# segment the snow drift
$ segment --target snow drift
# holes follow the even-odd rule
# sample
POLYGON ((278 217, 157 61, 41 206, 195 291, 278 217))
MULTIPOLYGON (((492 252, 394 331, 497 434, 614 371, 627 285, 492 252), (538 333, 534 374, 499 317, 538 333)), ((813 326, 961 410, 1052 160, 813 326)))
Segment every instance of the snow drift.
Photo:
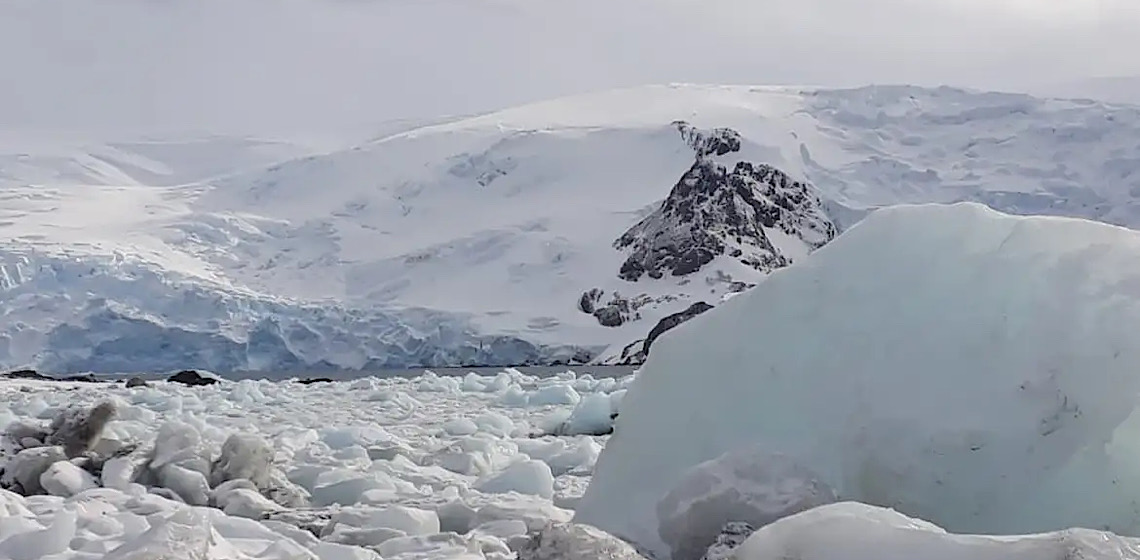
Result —
POLYGON ((591 524, 662 554, 654 505, 690 467, 729 451, 752 445, 788 455, 814 471, 844 499, 891 507, 958 532, 1023 533, 1084 526, 1140 535, 1140 516, 1131 505, 1140 492, 1137 399, 1140 384, 1140 347, 1134 343, 1140 324, 1140 233, 1093 222, 1063 218, 1007 216, 973 203, 952 205, 904 206, 879 210, 800 264, 775 272, 758 287, 662 336, 638 379, 624 399, 613 437, 601 456, 592 483, 579 506, 576 521, 591 524))

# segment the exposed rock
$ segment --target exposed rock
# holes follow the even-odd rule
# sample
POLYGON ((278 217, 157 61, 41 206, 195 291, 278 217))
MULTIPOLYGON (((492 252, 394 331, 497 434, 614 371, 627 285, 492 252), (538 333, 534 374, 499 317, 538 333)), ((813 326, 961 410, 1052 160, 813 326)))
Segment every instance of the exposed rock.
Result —
POLYGON ((149 387, 148 382, 140 377, 132 377, 126 381, 125 386, 126 388, 143 387, 149 387))
POLYGON ((720 156, 739 151, 741 147, 741 137, 739 133, 729 128, 717 128, 710 131, 701 130, 682 120, 677 120, 673 124, 678 130, 682 138, 697 154, 698 159, 709 156, 720 156))
POLYGON ((613 292, 608 302, 602 303, 606 293, 598 288, 592 288, 581 295, 578 301, 578 307, 580 311, 593 315, 601 325, 609 327, 618 327, 625 323, 641 319, 639 310, 647 305, 672 301, 677 296, 667 295, 654 298, 646 294, 641 294, 630 299, 617 292, 613 292))
POLYGON ((202 376, 199 372, 192 370, 183 370, 173 375, 166 380, 169 382, 175 382, 190 386, 198 386, 216 384, 217 380, 211 377, 202 376))
POLYGON ((323 377, 317 378, 309 378, 301 379, 297 380, 297 383, 305 385, 320 383, 331 383, 335 381, 331 378, 323 377))
POLYGON ((623 324, 625 321, 620 308, 611 305, 595 310, 594 315, 602 326, 611 327, 617 327, 623 324))
POLYGON ((592 289, 585 291, 580 297, 578 304, 579 311, 589 314, 593 314, 597 308, 598 303, 600 302, 604 294, 602 290, 598 288, 592 288, 592 289))
POLYGON ((729 129, 699 130, 679 120, 676 125, 682 137, 696 152, 695 162, 674 187, 660 208, 622 235, 613 246, 630 253, 619 272, 619 278, 633 282, 646 275, 656 279, 666 275, 685 276, 696 272, 719 256, 727 255, 746 266, 764 273, 789 265, 792 261, 773 244, 765 230, 776 230, 801 240, 812 250, 835 238, 837 230, 824 213, 822 202, 807 184, 797 181, 772 166, 741 161, 730 169, 713 158, 740 151, 740 135, 729 129))
POLYGON ((80 374, 57 379, 58 381, 92 383, 101 383, 105 381, 98 378, 92 374, 80 374))
POLYGON ((765 273, 786 266, 792 262, 774 246, 765 230, 776 230, 801 239, 812 249, 821 246, 836 236, 836 229, 822 212, 820 199, 805 185, 769 165, 738 162, 732 170, 710 159, 699 159, 681 178, 659 210, 648 216, 615 241, 615 248, 631 252, 618 273, 623 280, 635 281, 646 275, 655 278, 690 275, 720 255, 729 255, 748 267, 765 273))
POLYGON ((657 338, 666 332, 695 317, 715 307, 702 301, 698 301, 685 310, 662 318, 649 333, 645 339, 639 339, 626 345, 618 355, 610 355, 600 362, 605 365, 611 365, 630 366, 643 364, 648 356, 649 349, 657 338))
POLYGON ((649 333, 644 343, 642 361, 647 357, 651 347, 655 340, 667 331, 672 329, 689 320, 713 308, 713 306, 702 301, 698 301, 683 311, 662 318, 654 328, 649 333))
POLYGON ((4 377, 14 379, 22 379, 37 380, 54 381, 55 379, 41 374, 31 369, 22 369, 13 371, 4 374, 4 377))

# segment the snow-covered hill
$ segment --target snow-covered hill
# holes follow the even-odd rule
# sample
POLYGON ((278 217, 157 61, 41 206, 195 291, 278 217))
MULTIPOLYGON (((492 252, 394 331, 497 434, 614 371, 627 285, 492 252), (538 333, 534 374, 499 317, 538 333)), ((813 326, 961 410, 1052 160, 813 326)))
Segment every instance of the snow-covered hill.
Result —
POLYGON ((903 86, 839 90, 675 85, 626 89, 561 99, 399 132, 347 149, 324 152, 268 152, 282 161, 261 168, 248 142, 209 144, 227 153, 200 159, 202 145, 158 153, 150 147, 116 145, 126 155, 75 169, 75 159, 52 160, 27 149, 1 154, 0 291, 0 365, 32 363, 59 370, 363 368, 412 364, 513 363, 589 357, 612 345, 611 356, 651 331, 658 321, 701 302, 714 305, 783 263, 795 262, 874 206, 905 202, 981 201, 1008 212, 1062 214, 1140 225, 1140 109, 1131 106, 903 86), (658 274, 631 275, 628 263, 662 263, 661 234, 688 238, 683 229, 714 240, 686 247, 724 247, 695 261, 699 268, 667 266, 658 274), (36 163, 27 169, 12 165, 21 156, 36 163), (687 210, 670 212, 666 197, 687 210), (732 140, 718 150, 710 139, 732 140))

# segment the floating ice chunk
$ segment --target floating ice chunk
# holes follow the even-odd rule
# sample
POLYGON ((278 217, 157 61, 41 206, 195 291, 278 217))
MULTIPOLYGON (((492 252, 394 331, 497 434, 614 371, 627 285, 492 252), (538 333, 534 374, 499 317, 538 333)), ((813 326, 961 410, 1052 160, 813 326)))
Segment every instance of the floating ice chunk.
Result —
POLYGON ((603 558, 611 560, 645 560, 642 556, 629 544, 599 529, 586 525, 567 523, 547 525, 534 533, 516 550, 519 560, 594 560, 603 558))
POLYGON ((350 545, 321 541, 315 545, 310 549, 322 560, 381 560, 380 554, 369 549, 350 545))
POLYGON ((467 418, 455 418, 446 422, 443 426, 443 430, 449 435, 458 436, 470 435, 476 433, 479 429, 475 422, 467 418))
POLYGON ((92 474, 67 461, 57 461, 48 468, 40 477, 40 484, 45 491, 54 496, 70 497, 83 491, 98 487, 98 484, 92 474))
POLYGON ((10 459, 4 467, 4 471, 0 478, 0 482, 7 488, 14 489, 25 496, 43 493, 43 488, 40 481, 41 475, 51 467, 55 462, 66 460, 66 456, 61 447, 40 447, 22 450, 10 459))
POLYGON ((550 468, 545 462, 532 460, 523 460, 510 465, 504 470, 476 484, 476 488, 482 492, 498 494, 513 492, 534 495, 549 499, 553 496, 553 491, 554 478, 550 468))
POLYGON ((72 540, 76 536, 77 526, 77 514, 72 510, 64 509, 55 513, 51 523, 47 528, 14 534, 0 542, 0 557, 9 560, 37 560, 67 551, 72 540))
MULTIPOLYGON (((240 486, 223 489, 221 487, 213 492, 213 499, 217 506, 228 515, 252 519, 263 519, 266 514, 282 510, 282 506, 279 505, 260 494, 257 489, 252 487, 252 482, 249 487, 240 486)), ((229 481, 234 482, 242 479, 229 481)))
POLYGON ((466 392, 486 392, 487 380, 481 376, 473 372, 471 372, 464 376, 461 387, 462 390, 466 392))
POLYGON ((602 450, 602 446, 590 437, 582 436, 574 441, 566 450, 549 457, 543 459, 550 467, 556 477, 571 472, 580 472, 588 475, 592 470, 602 450))
POLYGON ((364 547, 375 547, 389 540, 408 536, 402 531, 386 527, 379 527, 361 528, 344 525, 336 525, 330 533, 321 538, 326 541, 348 545, 364 547))
POLYGON ((506 437, 511 435, 515 427, 513 421, 504 415, 493 412, 486 412, 475 418, 474 422, 482 432, 502 437, 506 437))
POLYGON ((438 533, 433 535, 399 537, 388 540, 376 547, 383 558, 392 558, 396 557, 406 560, 433 560, 438 559, 461 560, 475 560, 482 558, 481 554, 473 553, 469 550, 467 541, 459 535, 450 533, 438 533))
POLYGON ((659 525, 658 532, 663 542, 670 547, 672 560, 699 560, 712 544, 726 523, 734 521, 745 522, 754 527, 761 527, 784 517, 836 501, 835 492, 820 480, 817 474, 784 455, 765 452, 758 448, 750 447, 728 453, 695 466, 684 474, 674 487, 658 502, 656 509, 659 525))
POLYGON ((253 434, 233 434, 227 438, 221 449, 221 457, 212 465, 210 480, 212 487, 226 481, 240 478, 248 480, 259 488, 267 487, 274 454, 272 447, 263 437, 253 434))
POLYGON ((321 432, 321 440, 331 448, 335 450, 355 445, 360 445, 366 448, 372 444, 394 440, 393 436, 382 428, 375 426, 357 426, 353 427, 328 429, 321 432))
POLYGON ((546 386, 531 393, 528 397, 528 404, 533 407, 557 405, 576 405, 581 399, 579 393, 572 387, 568 385, 558 384, 546 386))
POLYGON ((503 406, 521 408, 529 405, 529 393, 525 391, 517 384, 511 384, 504 392, 500 398, 500 402, 503 406))
POLYGON ((155 441, 154 456, 149 465, 150 469, 157 473, 161 472, 165 466, 175 465, 207 475, 210 470, 209 455, 203 444, 200 432, 193 426, 187 423, 171 421, 164 424, 159 428, 155 441))
POLYGON ((614 421, 616 411, 613 398, 606 394, 598 393, 585 396, 577 405, 566 420, 555 432, 559 435, 604 435, 613 431, 614 421))
POLYGON ((381 527, 398 530, 407 535, 427 535, 440 532, 440 520, 435 512, 416 508, 395 505, 383 507, 348 508, 339 511, 332 517, 335 523, 361 528, 372 528, 381 527))
POLYGON ((157 480, 160 486, 172 491, 188 504, 202 506, 208 504, 210 493, 210 488, 205 475, 200 472, 183 467, 177 464, 167 464, 157 471, 157 480))
POLYGON ((4 489, 0 489, 0 517, 8 516, 13 517, 18 517, 31 516, 32 514, 25 504, 25 499, 18 494, 4 489))
POLYGON ((395 485, 390 478, 377 473, 353 473, 346 477, 337 479, 326 483, 319 478, 311 493, 311 498, 314 505, 321 506, 327 506, 335 504, 344 505, 358 504, 366 493, 373 490, 395 490, 395 485))

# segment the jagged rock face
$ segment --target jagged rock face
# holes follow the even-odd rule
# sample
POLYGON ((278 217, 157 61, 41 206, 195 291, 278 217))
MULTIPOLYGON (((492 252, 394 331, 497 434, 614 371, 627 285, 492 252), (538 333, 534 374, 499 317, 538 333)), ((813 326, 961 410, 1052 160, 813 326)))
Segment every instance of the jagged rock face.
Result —
POLYGON ((672 124, 677 128, 683 140, 697 153, 697 157, 701 158, 714 155, 720 156, 739 151, 741 146, 741 138, 738 132, 727 128, 719 128, 708 131, 702 131, 684 121, 676 121, 672 124))
POLYGON ((693 273, 719 256, 727 254, 762 273, 789 265, 791 261, 774 246, 764 229, 777 229, 791 236, 800 238, 813 249, 833 239, 837 231, 821 210, 821 202, 806 186, 769 165, 738 162, 731 171, 721 164, 706 157, 695 162, 674 188, 660 209, 637 224, 617 240, 615 248, 631 251, 619 272, 621 279, 635 281, 646 275, 658 279, 666 275, 683 276, 693 273))
POLYGON ((835 238, 836 228, 823 212, 821 201, 807 184, 797 181, 770 165, 740 161, 730 168, 714 159, 741 150, 740 134, 729 129, 699 130, 681 121, 675 123, 683 139, 697 152, 695 162, 674 187, 660 208, 630 229, 614 243, 616 249, 630 251, 618 274, 623 280, 636 281, 646 275, 653 278, 690 275, 719 256, 727 255, 756 270, 766 272, 789 265, 791 261, 771 240, 766 230, 777 230, 802 241, 812 250, 835 238))
POLYGON ((608 303, 602 304, 605 292, 598 288, 594 288, 583 292, 578 301, 578 309, 583 312, 594 316, 601 325, 608 327, 617 327, 627 322, 641 319, 638 309, 652 303, 660 303, 672 300, 676 296, 662 296, 655 299, 644 293, 631 298, 626 297, 615 291, 608 303))

